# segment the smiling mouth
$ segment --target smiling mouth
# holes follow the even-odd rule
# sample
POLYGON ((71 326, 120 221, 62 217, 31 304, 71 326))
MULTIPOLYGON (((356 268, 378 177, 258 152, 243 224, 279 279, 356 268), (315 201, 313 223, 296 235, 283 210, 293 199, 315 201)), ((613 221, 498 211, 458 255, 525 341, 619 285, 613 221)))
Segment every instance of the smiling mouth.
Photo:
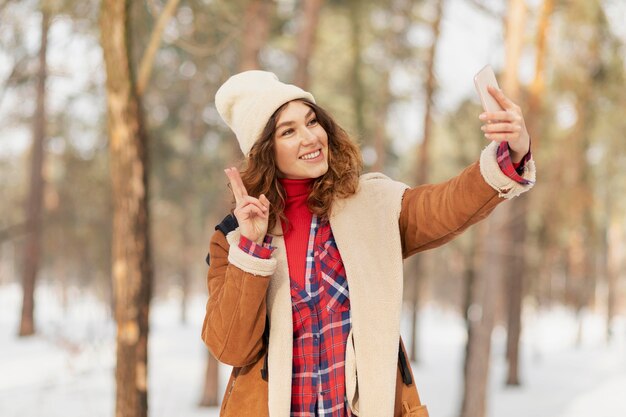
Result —
POLYGON ((312 152, 299 157, 299 159, 304 160, 308 160, 313 159, 317 157, 321 154, 321 150, 317 150, 317 151, 312 152))

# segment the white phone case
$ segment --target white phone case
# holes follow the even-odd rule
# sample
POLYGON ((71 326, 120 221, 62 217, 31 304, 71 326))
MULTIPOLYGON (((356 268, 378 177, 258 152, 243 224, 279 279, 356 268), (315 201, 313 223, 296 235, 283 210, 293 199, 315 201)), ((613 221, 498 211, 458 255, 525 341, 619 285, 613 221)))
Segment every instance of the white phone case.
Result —
POLYGON ((503 109, 495 99, 488 91, 486 87, 490 85, 498 89, 499 89, 498 83, 491 65, 487 65, 475 75, 474 80, 475 86, 480 98, 483 109, 487 112, 495 112, 503 110, 503 109))

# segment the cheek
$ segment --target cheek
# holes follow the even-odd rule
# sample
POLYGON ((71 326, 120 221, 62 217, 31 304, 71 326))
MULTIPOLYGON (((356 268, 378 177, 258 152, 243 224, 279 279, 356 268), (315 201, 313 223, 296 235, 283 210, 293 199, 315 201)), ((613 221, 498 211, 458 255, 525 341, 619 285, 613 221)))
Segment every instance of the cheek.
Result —
POLYGON ((328 136, 325 130, 323 129, 322 128, 322 133, 321 140, 324 146, 328 148, 329 146, 328 136))
POLYGON ((324 130, 321 137, 321 141, 323 145, 323 146, 327 148, 328 152, 330 152, 330 147, 328 137, 325 131, 324 130))
POLYGON ((276 164, 279 169, 283 168, 291 163, 294 157, 294 150, 292 146, 288 146, 287 144, 283 143, 280 144, 276 143, 275 148, 276 164))

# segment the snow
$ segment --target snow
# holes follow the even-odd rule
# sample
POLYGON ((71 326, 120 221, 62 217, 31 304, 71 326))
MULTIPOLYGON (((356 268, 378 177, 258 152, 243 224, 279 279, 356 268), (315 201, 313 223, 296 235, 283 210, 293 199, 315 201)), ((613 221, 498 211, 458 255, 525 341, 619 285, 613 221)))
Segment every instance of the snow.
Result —
MULTIPOLYGON (((115 396, 114 379, 115 351, 115 328, 104 305, 84 291, 69 291, 67 309, 62 308, 58 291, 48 286, 39 286, 36 295, 38 336, 21 339, 16 337, 20 305, 21 290, 17 284, 5 284, 0 286, 0 417, 54 417, 113 416, 115 396)), ((626 319, 619 316, 614 324, 615 339, 607 345, 604 335, 604 319, 600 314, 583 311, 583 335, 580 346, 575 345, 578 325, 575 314, 562 306, 543 311, 525 311, 520 364, 521 387, 505 388, 506 364, 504 359, 506 332, 500 326, 494 330, 489 394, 488 417, 527 417, 621 417, 626 416, 626 319)), ((149 408, 151 417, 218 417, 218 408, 201 408, 197 406, 202 388, 207 351, 200 339, 200 330, 204 313, 204 297, 198 294, 189 305, 187 324, 180 324, 180 313, 176 300, 154 300, 152 305, 149 362, 149 408)), ((427 305, 420 316, 420 363, 413 366, 422 401, 427 404, 432 417, 457 417, 462 391, 462 365, 465 336, 462 317, 433 305, 427 305)), ((231 370, 224 365, 220 370, 221 393, 231 370)), ((408 315, 401 330, 407 335, 408 315)))

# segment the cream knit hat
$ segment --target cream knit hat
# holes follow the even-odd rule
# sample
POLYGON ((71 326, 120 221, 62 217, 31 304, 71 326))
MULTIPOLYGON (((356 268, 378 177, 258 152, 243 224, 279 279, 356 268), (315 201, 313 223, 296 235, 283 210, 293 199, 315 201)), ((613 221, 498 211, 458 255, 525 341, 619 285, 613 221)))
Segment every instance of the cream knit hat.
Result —
POLYGON ((309 93, 294 85, 281 83, 274 73, 263 71, 253 70, 239 73, 229 78, 218 90, 215 97, 215 105, 221 117, 234 132, 245 156, 247 156, 254 144, 259 138, 268 121, 274 112, 285 103, 297 99, 302 99, 315 103, 314 97, 309 93))

